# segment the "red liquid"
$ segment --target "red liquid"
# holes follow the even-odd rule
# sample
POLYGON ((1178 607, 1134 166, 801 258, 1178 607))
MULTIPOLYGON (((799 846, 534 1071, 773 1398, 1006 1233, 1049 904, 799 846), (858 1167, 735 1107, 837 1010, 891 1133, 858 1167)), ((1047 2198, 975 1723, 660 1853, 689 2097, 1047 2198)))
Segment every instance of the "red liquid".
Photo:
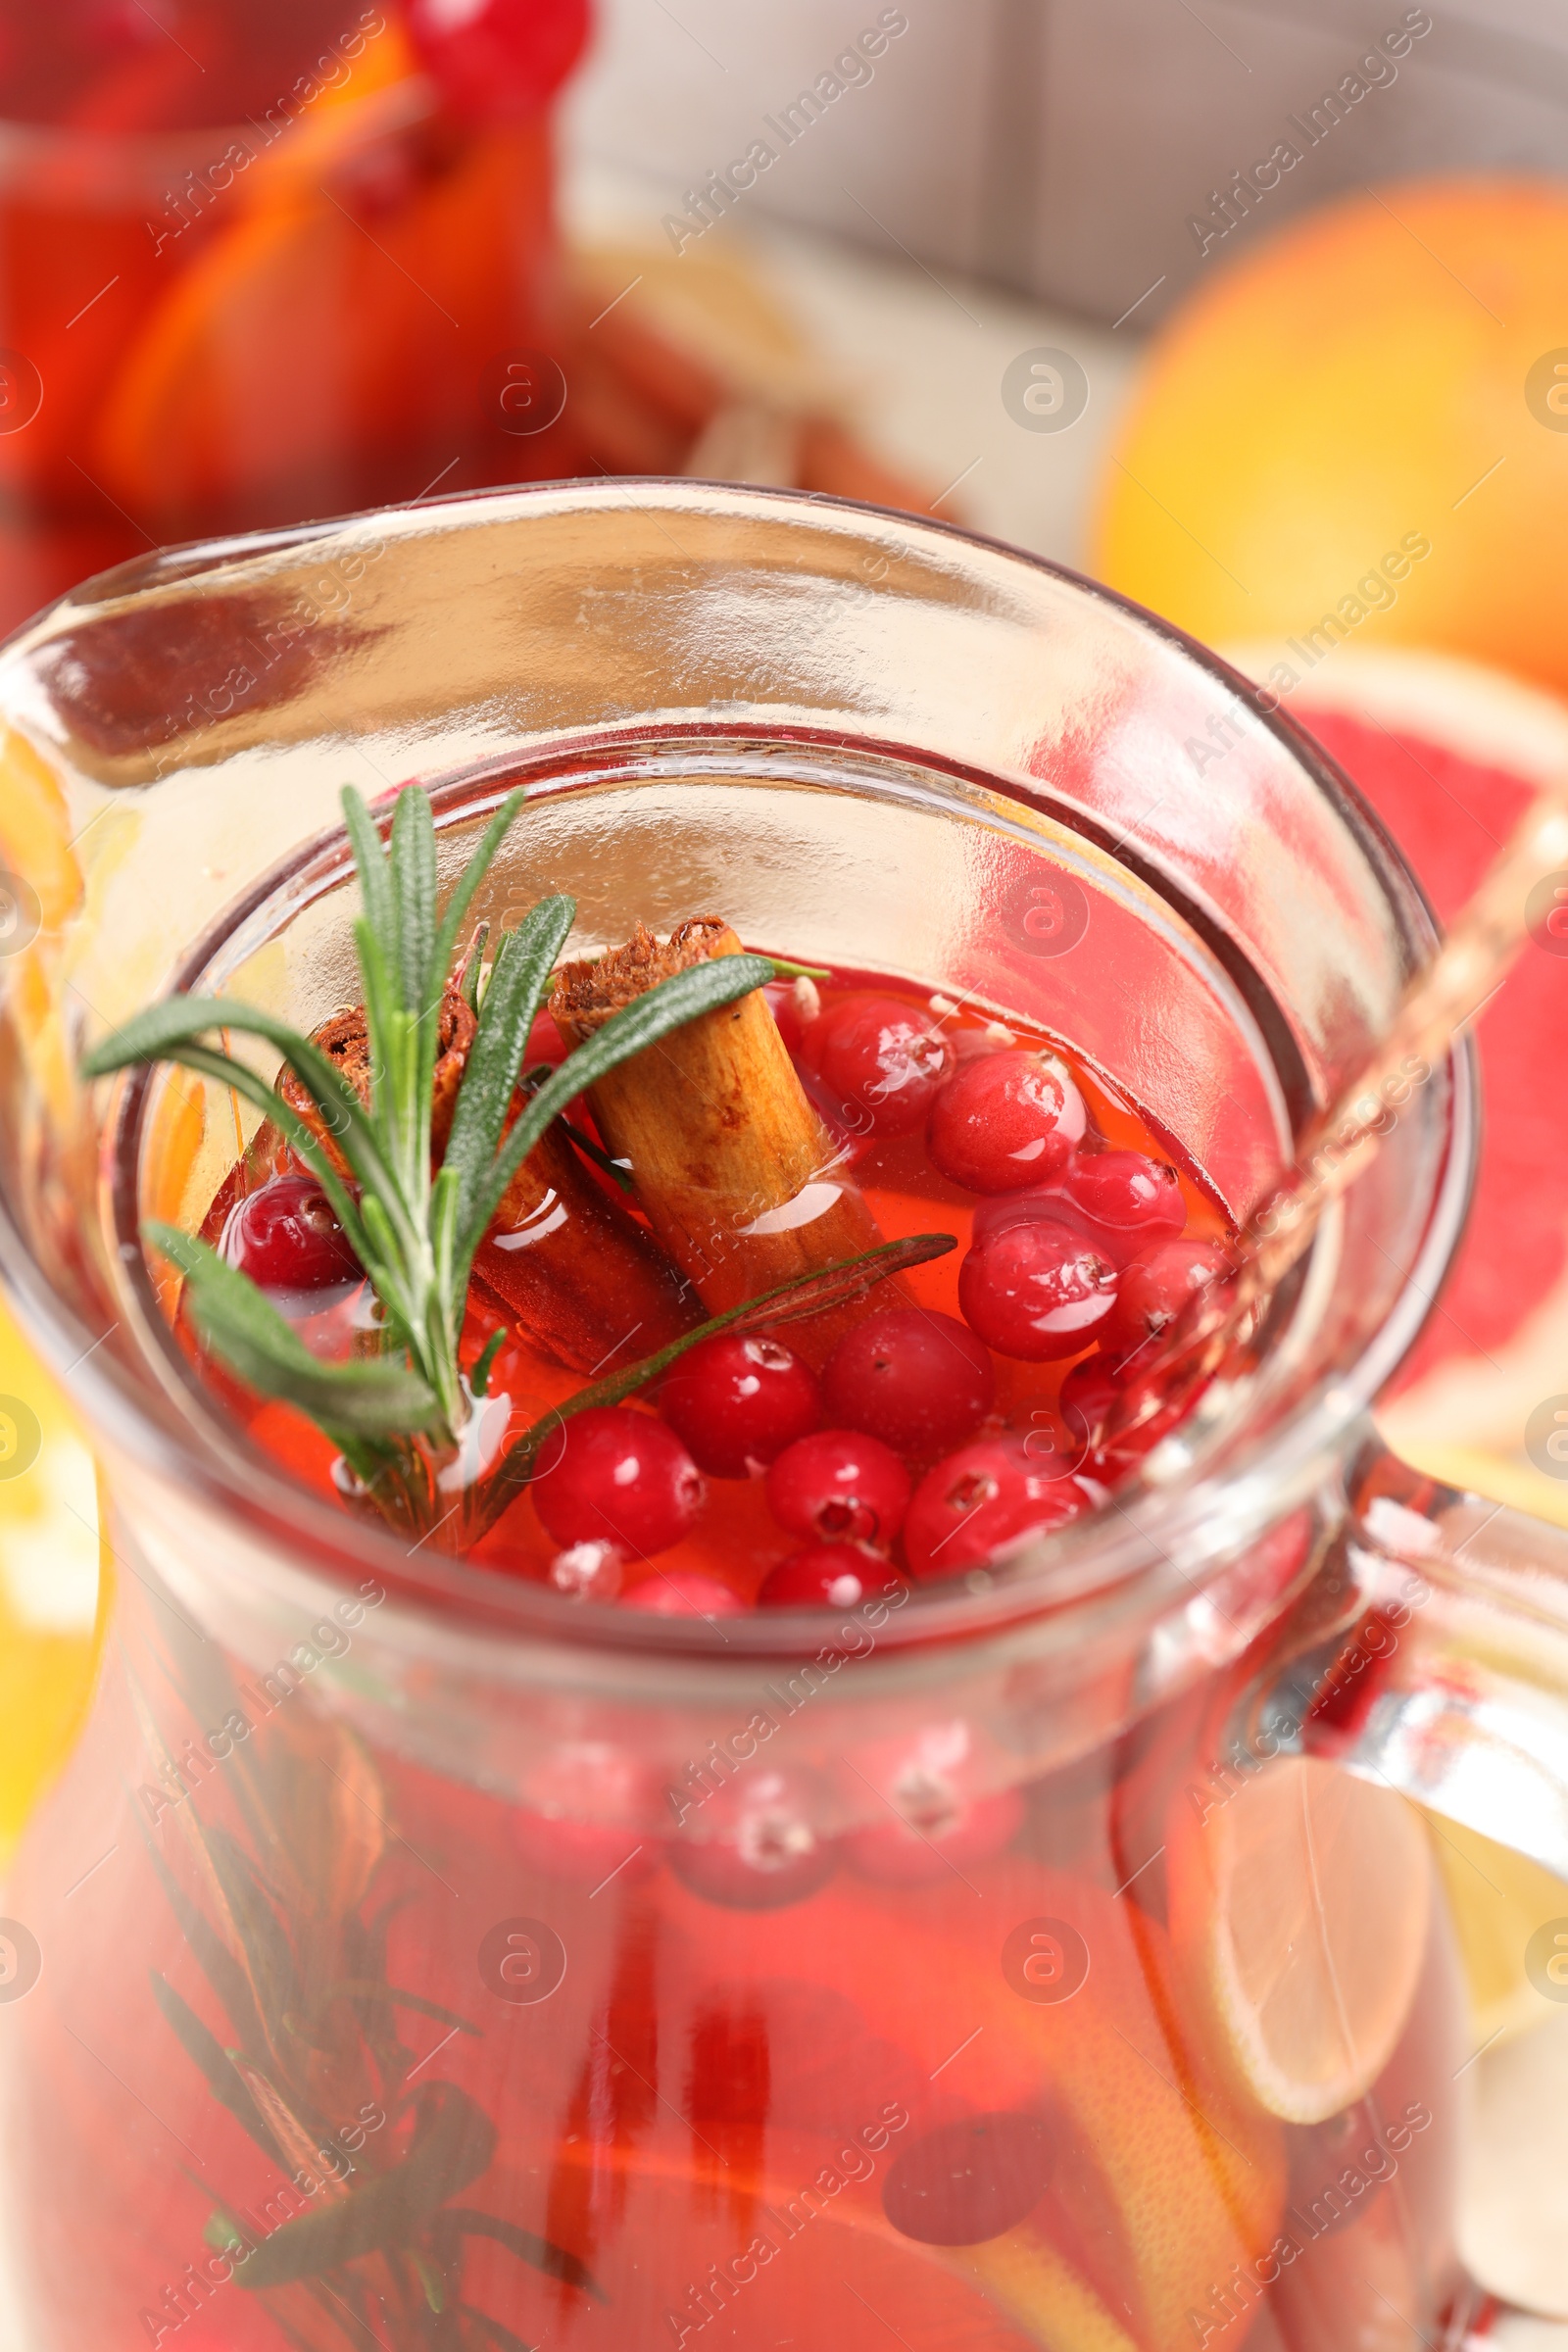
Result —
MULTIPOLYGON (((229 2352, 548 2344, 557 2352, 705 2346, 856 2352, 887 2332, 915 2352, 1169 2352, 1192 2341, 1231 2352, 1376 2352, 1439 2330, 1459 2285, 1449 2238, 1462 2005, 1441 1912, 1403 1959, 1412 1987, 1373 2079, 1327 2123, 1286 2124, 1251 2093, 1208 2009, 1189 1889, 1241 1693, 1267 1670, 1269 1637, 1072 1765, 1014 1788, 987 1726, 943 1717, 890 1740, 815 1700, 822 1665, 780 1666, 766 1708, 672 1771, 626 1736, 560 1734, 506 1798, 351 1742, 283 1681, 238 1668, 135 1591, 127 1601, 129 1672, 46 1817, 15 1886, 17 1916, 67 1918, 58 1890, 87 1872, 29 2002, 24 2061, 7 2061, 5 2128, 32 2156, 21 2196, 42 2352, 145 2342, 229 2352), (369 2246, 318 2247, 292 2283, 267 2273, 327 2216, 367 2213, 391 2192, 396 2215, 369 2246)), ((647 1574, 709 1579, 746 1602, 801 1541, 770 1514, 764 1478, 710 1478, 699 1524, 647 1574)), ((883 1234, 972 1230, 979 1202, 934 1171, 919 1127, 860 1149, 854 1169, 883 1234)), ((1052 1427, 1068 1358, 997 1362, 993 1440, 1052 1427)), ((1169 1152, 1131 1109, 1078 1070, 1090 1120, 1079 1152, 1169 1152)), ((524 1494, 480 1553, 498 1574, 545 1576, 555 1548, 524 1494)), ((513 1335, 500 1359, 515 1421, 579 1384, 513 1335)), ((1243 1582, 1282 1594, 1310 1560, 1314 1532, 1299 1513, 1239 1568, 1243 1582)), ((249 1425, 295 1471, 327 1484, 327 1447, 280 1406, 249 1425)), ((962 1250, 910 1277, 920 1305, 956 1317, 962 1250)), ((1222 1218, 1194 1175, 1177 1173, 1190 1235, 1220 1236, 1222 1218)), ((886 1610, 846 1631, 832 1671, 851 1675, 886 1610)), ((361 1616, 316 1633, 321 1652, 353 1648, 361 1616)), ((980 1020, 943 1015, 944 1037, 987 1046, 980 1020)), ((475 1353, 495 1316, 474 1310, 475 1353)))
MULTIPOLYGON (((773 991, 786 1039, 836 1138, 837 1169, 858 1187, 884 1240, 935 1233, 956 1237, 952 1253, 915 1268, 874 1302, 887 1313, 912 1304, 963 1328, 960 1288, 979 1226, 1018 1215, 1074 1217, 1073 1200, 1097 1205, 1094 1176, 1131 1152, 1166 1171, 1186 1234, 1209 1243, 1225 1237, 1225 1220, 1199 1177, 1181 1166, 1146 1121, 1081 1065, 1070 1065, 1087 1123, 1075 1151, 1042 1188, 1031 1185, 979 1197, 939 1173, 927 1150, 925 1110, 908 1132, 856 1134, 846 1127, 832 1084, 812 1063, 790 988, 773 991)), ((722 1586, 750 1604, 771 1573, 814 1536, 805 1520, 770 1509, 765 1480, 741 1474, 708 1476, 705 1498, 688 1533, 673 1543, 628 1540, 621 1590, 630 1595, 646 1581, 695 1575, 722 1586)), ((972 1439, 1000 1440, 1026 1452, 1029 1466, 1073 1471, 1084 1452, 1059 1405, 1063 1382, 1077 1362, 1119 1363, 1128 1350, 1068 1348, 1045 1361, 992 1353, 993 1404, 940 1435, 935 1443, 896 1446, 912 1486, 972 1439)), ((507 1333, 490 1376, 490 1393, 510 1400, 510 1419, 497 1407, 484 1439, 489 1458, 583 1385, 509 1320, 499 1300, 475 1284, 464 1359, 475 1360, 498 1327, 507 1333)), ((548 1532, 531 1497, 522 1496, 471 1555, 501 1571, 546 1581, 564 1541, 548 1532)), ((336 1497, 332 1449, 312 1424, 286 1406, 271 1402, 250 1417, 250 1434, 308 1483, 336 1497)), ((939 1037, 950 1078, 1000 1052, 985 1015, 932 1013, 929 993, 878 980, 877 996, 906 1004, 911 1021, 939 1037)), ((340 1353, 364 1302, 352 1298, 304 1328, 315 1346, 340 1353)), ((901 1570, 909 1564, 904 1544, 861 1524, 820 1530, 820 1540, 866 1537, 901 1570)), ((839 1004, 858 1002, 867 985, 858 975, 819 991, 824 1024, 839 1004)), ((1065 1070, 1055 1042, 1013 1026, 1010 1054, 1038 1048, 1065 1070)), ((1110 1257, 1135 1253, 1137 1232, 1087 1245, 1110 1257)), ((208 1221, 215 1233, 239 1186, 256 1178, 238 1169, 220 1197, 223 1214, 208 1221)), ((820 1424, 835 1428, 833 1369, 827 1367, 820 1424)), ((935 1398, 963 1387, 938 1365, 932 1368, 935 1398)), ((850 1396, 866 1384, 858 1370, 840 1386, 850 1396)), ((1170 1218, 1149 1228, 1152 1246, 1170 1231, 1170 1218)), ((786 1325, 776 1335, 786 1348, 800 1335, 786 1325)), ((1075 1240, 1098 1230, 1080 1217, 1075 1240)), ((584 1527, 583 1536, 609 1536, 610 1527, 584 1527)), ((1088 1464, 1098 1483, 1108 1475, 1103 1464, 1088 1464)), ((864 1116, 862 1095, 856 1096, 850 1114, 864 1116)), ((650 1407, 657 1394, 650 1388, 637 1402, 650 1407)))
MULTIPOLYGON (((44 1925, 45 1969, 5 2056, 5 2131, 29 2155, 13 2196, 44 2352, 148 2341, 230 2352, 430 2343, 422 2278, 529 2342, 602 2352, 716 2342, 759 2352, 795 2340, 858 2352, 872 2312, 917 2352, 1089 2344, 1160 2352, 1190 2340, 1258 2352, 1341 2352, 1348 2341, 1394 2348, 1410 2326, 1433 2340, 1457 2282, 1449 2237, 1462 2000, 1440 1916, 1398 2046, 1366 2096, 1327 2125, 1284 2126, 1233 2088, 1167 1936, 1173 1828, 1210 1761, 1203 1742, 1230 1701, 1217 1687, 1144 1719, 1130 1737, 1018 1791, 973 1794, 974 1747, 935 1739, 923 1788, 901 1786, 924 1832, 883 1815, 836 1836, 798 1829, 807 1781, 837 1772, 852 1804, 879 1758, 853 1746, 771 1788, 705 1756, 652 1813, 636 1749, 565 1741, 513 1805, 347 1743, 253 1673, 220 1690, 216 1655, 136 1598, 130 1654, 178 1773, 160 1772, 120 1696, 56 1796, 13 1884, 12 1912, 44 1925), (393 2243, 296 2285, 247 2286, 209 2262, 232 2230, 266 2254, 310 2216, 416 2169, 444 2118, 467 2125, 471 2152, 407 2201, 393 2243), (211 2088, 150 1975, 169 1982, 220 2049, 244 2049, 301 2124, 290 2159, 262 2151, 211 2088), (225 1949, 212 1855, 248 1902, 273 2041, 225 1949), (357 2003, 332 1987, 379 1982, 441 2012, 357 2003), (215 1761, 203 1733, 239 1713, 247 1737, 215 1761), (979 2138, 965 2167, 949 2164, 955 2133, 979 2138), (193 1709, 171 1694, 170 1672, 204 1693, 193 1709)), ((777 1720, 808 1699, 781 1669, 777 1720)))
POLYGON ((0 114, 24 124, 0 172, 0 521, 7 561, 6 628, 85 574, 172 540, 420 497, 438 476, 448 490, 572 470, 502 406, 511 359, 558 341, 548 96, 582 41, 577 0, 549 0, 540 18, 566 26, 532 105, 477 120, 467 99, 415 79, 418 62, 397 6, 327 0, 74 0, 47 11, 13 3, 0 11, 0 114))

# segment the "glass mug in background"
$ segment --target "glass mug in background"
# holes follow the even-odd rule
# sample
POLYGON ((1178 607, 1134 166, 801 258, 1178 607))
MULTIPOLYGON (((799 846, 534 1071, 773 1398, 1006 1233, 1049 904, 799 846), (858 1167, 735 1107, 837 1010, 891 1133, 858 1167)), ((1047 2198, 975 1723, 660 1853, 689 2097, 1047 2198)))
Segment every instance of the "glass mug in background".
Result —
POLYGON ((0 12, 0 523, 9 584, 0 623, 9 628, 79 577, 175 537, 296 521, 305 514, 422 495, 439 476, 454 486, 574 470, 548 432, 564 405, 564 378, 540 347, 559 341, 560 283, 553 207, 552 100, 587 37, 586 0, 498 0, 456 11, 429 0, 67 0, 48 10, 9 2, 0 12))
POLYGON ((77 1395, 101 1446, 115 1622, 86 1737, 28 1838, 4 1899, 13 1975, 0 2013, 0 2111, 24 2352, 148 2341, 199 2352, 382 2347, 854 2347, 888 2330, 913 2352, 1324 2352, 1480 2340, 1496 2313, 1454 2254, 1454 2175, 1472 2049, 1419 1801, 1565 1871, 1563 1539, 1409 1474, 1378 1446, 1368 1409, 1416 1333, 1463 1224, 1474 1125, 1469 1053, 1433 1072, 1317 1242, 1257 1377, 1102 1515, 902 1604, 704 1621, 626 1616, 400 1544, 287 1481, 218 1415, 170 1340, 135 1234, 144 1212, 196 1224, 238 1148, 228 1102, 159 1076, 84 1093, 73 1073, 83 1043, 171 986, 231 989, 311 1029, 354 992, 339 786, 431 788, 448 877, 484 813, 517 780, 531 798, 487 887, 490 912, 569 889, 584 948, 715 907, 763 950, 914 979, 1056 1032, 1158 1123, 1241 1218, 1304 1122, 1356 1066, 1435 935, 1411 876, 1330 762, 1200 649, 1101 591, 954 530, 797 496, 644 481, 499 494, 155 558, 49 612, 0 658, 0 851, 32 895, 32 938, 5 966, 0 1250, 17 1310, 77 1395), (324 571, 352 583, 343 605, 215 714, 198 690, 324 571), (1199 784, 1184 745, 1228 741, 1199 784))

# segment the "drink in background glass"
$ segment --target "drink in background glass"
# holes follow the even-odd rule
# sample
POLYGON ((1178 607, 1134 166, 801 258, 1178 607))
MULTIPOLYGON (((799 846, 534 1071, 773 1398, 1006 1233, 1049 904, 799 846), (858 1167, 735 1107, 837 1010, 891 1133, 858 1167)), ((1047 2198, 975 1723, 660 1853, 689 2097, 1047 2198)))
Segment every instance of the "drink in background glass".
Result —
POLYGON ((493 0, 481 8, 407 0, 74 0, 47 9, 8 0, 0 11, 0 542, 6 558, 0 624, 8 628, 80 577, 161 543, 421 495, 435 483, 474 484, 570 471, 556 422, 564 382, 541 348, 555 339, 551 102, 587 37, 586 0, 493 0))

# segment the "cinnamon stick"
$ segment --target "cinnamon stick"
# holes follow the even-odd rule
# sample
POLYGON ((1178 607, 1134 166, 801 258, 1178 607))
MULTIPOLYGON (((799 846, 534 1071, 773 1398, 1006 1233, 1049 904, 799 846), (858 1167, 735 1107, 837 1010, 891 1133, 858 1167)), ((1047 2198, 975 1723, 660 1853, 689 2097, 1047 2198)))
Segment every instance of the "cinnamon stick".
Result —
MULTIPOLYGON (((594 1371, 620 1348, 637 1357, 667 1344, 700 1319, 693 1293, 649 1233, 600 1186, 558 1127, 553 1126, 516 1169, 475 1255, 474 1274, 534 1343, 573 1370, 594 1371)), ((457 990, 449 990, 440 1012, 432 1115, 432 1157, 439 1162, 451 1128, 457 1093, 476 1025, 474 1013, 457 990)), ((367 1102, 369 1095, 368 1039, 364 1010, 356 1006, 321 1025, 313 1038, 367 1102)), ((313 1101, 290 1071, 282 1073, 277 1090, 317 1137, 342 1175, 348 1173, 313 1101)), ((520 1089, 508 1119, 509 1128, 523 1104, 520 1089)))
MULTIPOLYGON (((733 1004, 700 1016, 611 1072, 588 1093, 596 1121, 612 1153, 630 1165, 638 1198, 659 1239, 711 1314, 724 1310, 778 1283, 870 1250, 882 1237, 801 1083, 765 1001, 756 992, 733 1004)), ((549 1005, 566 1040, 580 1044, 616 1011, 664 978, 710 957, 741 953, 741 942, 723 918, 703 915, 684 922, 662 944, 640 925, 630 942, 597 959, 563 966, 549 1005)), ((889 1302, 890 1283, 866 1299, 791 1326, 790 1343, 818 1362, 852 1322, 889 1302)))

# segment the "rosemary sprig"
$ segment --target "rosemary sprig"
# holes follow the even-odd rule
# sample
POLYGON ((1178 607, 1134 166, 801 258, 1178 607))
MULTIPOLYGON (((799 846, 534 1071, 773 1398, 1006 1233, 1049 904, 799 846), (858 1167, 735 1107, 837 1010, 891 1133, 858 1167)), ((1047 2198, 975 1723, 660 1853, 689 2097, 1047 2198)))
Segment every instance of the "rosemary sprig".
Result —
POLYGON ((364 908, 355 926, 369 1044, 368 1104, 311 1041, 266 1010, 224 998, 177 997, 148 1008, 92 1049, 80 1065, 86 1078, 166 1060, 226 1085, 263 1111, 320 1183, 384 1310, 381 1356, 329 1367, 315 1359, 257 1286, 199 1240, 148 1221, 143 1236, 185 1276, 191 1317, 202 1340, 255 1389, 301 1405, 335 1442, 381 1510, 405 1525, 433 1509, 437 1461, 453 1449, 473 1406, 458 1358, 472 1256, 515 1170, 576 1095, 690 1019, 736 1001, 774 977, 772 961, 751 954, 717 958, 672 975, 615 1013, 530 1095, 507 1129, 529 1034, 576 914, 568 897, 544 898, 500 941, 482 986, 478 944, 466 955, 459 982, 477 1014, 440 1171, 431 1173, 431 1110, 440 1015, 459 935, 483 877, 524 802, 520 791, 503 801, 439 916, 433 817, 427 793, 412 785, 400 794, 387 846, 359 793, 346 787, 341 801, 364 908), (269 1043, 301 1084, 351 1175, 345 1183, 314 1130, 254 1070, 211 1039, 223 1029, 269 1043))

